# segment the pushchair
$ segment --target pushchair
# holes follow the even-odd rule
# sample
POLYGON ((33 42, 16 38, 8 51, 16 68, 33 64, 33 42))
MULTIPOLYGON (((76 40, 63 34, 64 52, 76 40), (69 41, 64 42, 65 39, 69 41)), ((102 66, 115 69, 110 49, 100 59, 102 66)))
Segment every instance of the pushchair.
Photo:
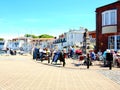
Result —
POLYGON ((63 53, 60 51, 59 51, 55 53, 54 54, 52 61, 53 62, 57 63, 58 60, 60 60, 60 62, 63 62, 63 67, 64 67, 66 63, 65 64, 65 60, 64 53, 63 53))

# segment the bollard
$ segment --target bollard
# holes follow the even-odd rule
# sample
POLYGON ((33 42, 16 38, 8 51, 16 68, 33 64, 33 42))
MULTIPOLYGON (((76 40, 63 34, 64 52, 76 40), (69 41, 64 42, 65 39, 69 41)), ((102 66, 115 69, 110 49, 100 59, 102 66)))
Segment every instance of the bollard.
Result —
POLYGON ((87 69, 89 69, 90 63, 90 58, 88 53, 87 55, 87 59, 86 57, 87 61, 86 59, 87 69))

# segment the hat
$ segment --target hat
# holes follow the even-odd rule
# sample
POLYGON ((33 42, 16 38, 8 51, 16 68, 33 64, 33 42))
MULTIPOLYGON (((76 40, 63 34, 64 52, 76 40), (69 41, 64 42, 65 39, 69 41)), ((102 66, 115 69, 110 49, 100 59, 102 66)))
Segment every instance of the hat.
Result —
POLYGON ((117 53, 117 55, 120 55, 120 50, 118 50, 117 53))
POLYGON ((108 49, 105 51, 108 53, 110 53, 110 50, 108 49))

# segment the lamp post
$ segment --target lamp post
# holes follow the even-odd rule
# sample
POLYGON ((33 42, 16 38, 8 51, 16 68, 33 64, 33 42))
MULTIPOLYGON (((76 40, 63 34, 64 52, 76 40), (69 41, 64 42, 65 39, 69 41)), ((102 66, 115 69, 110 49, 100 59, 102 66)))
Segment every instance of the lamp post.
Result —
POLYGON ((85 54, 88 52, 87 49, 87 43, 89 46, 90 41, 89 40, 89 34, 87 29, 86 28, 83 36, 83 50, 85 54))
POLYGON ((90 62, 89 51, 88 52, 87 47, 90 43, 88 30, 86 28, 83 36, 83 51, 86 56, 86 59, 87 69, 89 69, 90 62))

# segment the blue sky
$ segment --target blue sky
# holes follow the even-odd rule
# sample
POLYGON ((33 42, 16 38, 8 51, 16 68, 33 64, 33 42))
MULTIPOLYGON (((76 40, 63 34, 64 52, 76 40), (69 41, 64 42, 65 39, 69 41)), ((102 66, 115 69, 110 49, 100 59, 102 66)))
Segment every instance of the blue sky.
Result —
POLYGON ((48 34, 57 36, 65 32, 68 32, 70 28, 71 29, 78 29, 81 27, 87 28, 89 30, 95 30, 96 22, 95 24, 96 20, 95 12, 96 8, 116 1, 118 0, 0 0, 0 37, 6 36, 11 37, 23 35, 27 33, 32 34, 38 35, 43 34, 48 34))

